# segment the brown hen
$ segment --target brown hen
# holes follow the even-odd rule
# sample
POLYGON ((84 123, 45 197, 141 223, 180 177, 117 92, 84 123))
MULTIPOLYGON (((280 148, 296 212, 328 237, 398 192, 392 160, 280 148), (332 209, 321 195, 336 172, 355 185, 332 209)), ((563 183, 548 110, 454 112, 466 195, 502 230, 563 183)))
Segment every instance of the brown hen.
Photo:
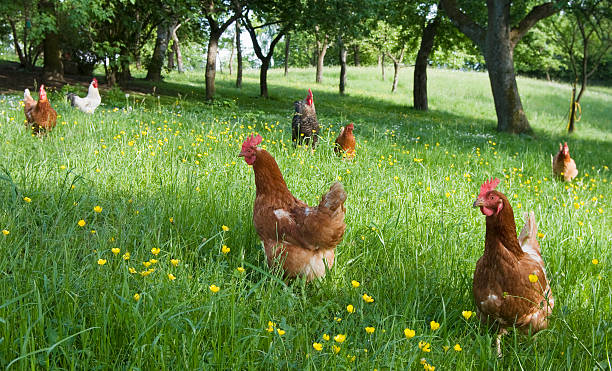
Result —
POLYGON ((570 156, 569 152, 569 148, 566 141, 563 145, 559 144, 559 151, 553 159, 553 171, 554 175, 558 177, 562 177, 566 181, 571 181, 577 176, 578 172, 575 162, 570 156))
POLYGON ((353 132, 355 124, 351 123, 342 128, 335 142, 335 146, 334 151, 338 154, 350 159, 355 156, 355 151, 356 141, 353 132))
POLYGON ((500 181, 495 178, 481 185, 480 193, 472 207, 478 207, 486 217, 486 230, 484 255, 477 261, 473 282, 473 293, 480 320, 498 330, 497 347, 498 356, 501 356, 501 344, 500 339, 508 327, 514 326, 524 333, 535 333, 547 327, 548 317, 552 311, 554 303, 537 239, 537 227, 534 214, 530 213, 518 238, 517 239, 513 210, 505 195, 495 190, 500 181))
POLYGON ((30 93, 29 89, 25 89, 24 94, 24 111, 27 123, 27 126, 30 126, 34 134, 44 134, 54 128, 56 124, 57 113, 51 106, 47 99, 47 95, 43 85, 41 85, 39 91, 39 96, 38 101, 34 101, 30 93))
POLYGON ((335 256, 335 249, 342 239, 346 226, 344 221, 345 211, 344 203, 347 196, 341 184, 337 182, 333 184, 328 192, 322 196, 318 206, 311 207, 291 194, 276 162, 270 153, 258 146, 263 138, 250 136, 243 144, 239 156, 244 157, 246 164, 253 166, 256 189, 256 196, 254 204, 253 223, 258 234, 263 243, 268 266, 272 268, 281 267, 285 278, 304 276, 308 281, 325 275, 327 269, 333 267, 335 256))

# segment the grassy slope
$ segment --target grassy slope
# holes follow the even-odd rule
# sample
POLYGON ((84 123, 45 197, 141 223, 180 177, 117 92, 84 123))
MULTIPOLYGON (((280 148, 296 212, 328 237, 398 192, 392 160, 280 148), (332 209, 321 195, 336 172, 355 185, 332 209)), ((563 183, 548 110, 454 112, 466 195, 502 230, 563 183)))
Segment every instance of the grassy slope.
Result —
MULTIPOLYGON (((11 232, 0 236, 0 364, 25 367, 184 369, 219 368, 421 368, 420 358, 439 368, 591 369, 610 366, 612 329, 610 174, 612 159, 611 89, 599 88, 588 91, 583 100, 584 115, 572 137, 563 137, 569 90, 567 86, 519 78, 520 91, 537 139, 495 133, 495 115, 486 74, 430 71, 430 113, 411 110, 411 70, 403 70, 398 94, 390 95, 390 82, 381 82, 375 69, 349 69, 348 97, 337 97, 336 70, 326 69, 324 85, 312 84, 313 70, 293 70, 287 80, 276 70, 269 74, 271 100, 258 99, 258 71, 246 73, 244 90, 237 92, 230 77, 221 75, 217 83, 219 103, 204 106, 201 74, 171 75, 158 89, 161 99, 131 94, 128 111, 122 95, 90 117, 73 110, 57 94, 50 97, 61 118, 55 131, 43 140, 28 136, 19 97, 0 97, 0 228, 11 232), (495 360, 492 336, 473 319, 465 321, 460 313, 473 309, 471 283, 474 266, 484 247, 484 217, 470 206, 482 181, 494 175, 503 179, 499 189, 510 197, 520 229, 522 211, 535 210, 556 305, 550 328, 532 339, 511 332, 503 344, 506 358, 495 360), (305 286, 299 281, 287 286, 266 269, 263 254, 251 222, 254 184, 251 168, 236 157, 244 137, 253 130, 264 135, 266 148, 275 156, 293 194, 312 204, 338 178, 347 189, 347 229, 333 269, 324 280, 305 286), (316 153, 291 149, 289 129, 293 100, 301 99, 309 86, 314 90, 316 108, 324 129, 322 143, 316 153), (567 139, 581 173, 570 185, 551 179, 550 156, 567 139), (349 163, 334 158, 331 147, 339 126, 354 121, 360 146, 357 159, 349 163), (149 276, 129 273, 129 266, 141 273, 152 257, 158 260, 149 276), (338 355, 332 353, 335 334, 347 334, 338 355), (431 353, 419 350, 419 340, 431 343, 431 353), (267 332, 270 320, 286 333, 267 332), (404 328, 415 329, 416 337, 407 340, 404 335, 404 328), (436 332, 429 329, 432 319, 442 324, 436 332), (324 344, 321 352, 313 350, 313 341, 324 344), (361 298, 365 292, 375 300, 368 304, 361 298), (224 244, 232 250, 226 256, 220 252, 224 244), (221 288, 216 294, 208 289, 213 283, 221 288), (346 305, 353 304, 355 312, 349 315, 346 305), (376 327, 370 336, 363 328, 376 327), (353 289, 351 279, 362 284, 353 289), (156 257, 150 249, 162 249, 156 257)), ((141 82, 142 91, 152 87, 141 82)))

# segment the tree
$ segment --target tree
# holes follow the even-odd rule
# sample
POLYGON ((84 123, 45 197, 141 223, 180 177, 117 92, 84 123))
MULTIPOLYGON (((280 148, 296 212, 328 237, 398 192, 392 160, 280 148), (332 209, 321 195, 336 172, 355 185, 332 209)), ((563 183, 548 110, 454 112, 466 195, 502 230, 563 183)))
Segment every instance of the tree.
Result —
POLYGON ((38 3, 35 1, 25 1, 15 1, 7 2, 0 7, 0 20, 5 20, 10 27, 11 37, 15 51, 23 68, 32 70, 42 52, 42 45, 40 41, 43 33, 38 21, 40 14, 38 11, 38 3))
POLYGON ((316 70, 316 74, 315 83, 322 83, 323 74, 324 60, 327 50, 330 45, 329 40, 329 35, 325 32, 320 32, 320 26, 316 24, 315 28, 316 50, 317 59, 316 70))
POLYGON ((285 34, 285 49, 284 72, 284 76, 287 77, 288 75, 289 60, 290 48, 290 33, 285 34))
POLYGON ((241 16, 242 7, 238 4, 233 4, 227 0, 206 0, 203 5, 202 11, 207 21, 209 29, 209 37, 207 53, 207 58, 205 78, 206 86, 206 99, 211 101, 214 97, 215 91, 216 62, 219 40, 225 30, 237 19, 241 16))
POLYGON ((242 85, 242 74, 243 70, 242 65, 242 56, 241 39, 240 41, 241 34, 240 23, 240 19, 235 20, 235 35, 236 39, 237 59, 237 70, 236 87, 241 89, 242 85))
POLYGON ((578 2, 573 2, 565 15, 559 17, 551 26, 555 30, 556 38, 569 61, 574 81, 568 128, 568 133, 572 133, 574 130, 577 107, 586 89, 588 80, 599 68, 603 60, 612 48, 612 0, 585 0, 578 2), (576 96, 576 82, 580 82, 580 90, 576 96))
POLYGON ((246 5, 247 9, 243 18, 244 24, 250 36, 253 46, 256 55, 261 62, 260 71, 260 96, 268 99, 267 73, 273 56, 275 47, 285 34, 290 31, 295 24, 297 20, 301 19, 302 13, 302 6, 300 0, 249 0, 246 5), (264 35, 263 42, 258 39, 258 32, 264 35), (264 54, 264 49, 267 45, 268 52, 264 54))
POLYGON ((159 81, 161 78, 161 71, 164 63, 164 59, 169 42, 172 25, 169 25, 167 21, 164 21, 157 26, 157 34, 154 51, 147 70, 146 80, 155 81, 159 81))
MULTIPOLYGON (((513 52, 516 45, 527 32, 539 21, 556 13, 559 9, 554 3, 548 2, 534 6, 527 14, 523 14, 527 7, 524 2, 518 2, 511 7, 511 0, 487 0, 487 7, 486 26, 482 26, 475 21, 476 17, 469 15, 458 7, 457 0, 441 0, 442 8, 455 25, 478 46, 486 61, 491 86, 498 120, 497 130, 515 133, 531 132, 531 128, 522 106, 517 86, 513 60, 513 52), (512 15, 510 10, 517 10, 512 15)), ((478 10, 480 2, 474 2, 466 5, 473 15, 479 16, 478 10)))
POLYGON ((275 22, 272 24, 265 24, 254 27, 247 12, 244 19, 245 21, 245 26, 251 38, 256 56, 260 59, 261 63, 260 70, 260 96, 264 98, 268 98, 267 74, 274 51, 276 45, 290 28, 289 24, 277 24, 281 22, 275 22), (268 51, 265 55, 262 46, 258 40, 256 30, 263 27, 270 27, 270 32, 267 37, 272 40, 271 41, 268 47, 268 51))

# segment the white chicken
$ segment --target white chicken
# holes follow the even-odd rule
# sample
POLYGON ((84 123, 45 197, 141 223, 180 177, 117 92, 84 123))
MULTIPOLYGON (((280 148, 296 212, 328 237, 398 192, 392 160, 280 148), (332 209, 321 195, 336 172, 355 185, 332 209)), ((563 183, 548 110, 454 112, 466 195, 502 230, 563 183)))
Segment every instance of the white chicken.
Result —
POLYGON ((71 106, 75 107, 85 113, 93 113, 98 106, 100 105, 101 101, 101 97, 98 90, 98 81, 94 77, 89 86, 88 93, 86 97, 82 98, 73 93, 68 93, 67 98, 70 102, 71 106))

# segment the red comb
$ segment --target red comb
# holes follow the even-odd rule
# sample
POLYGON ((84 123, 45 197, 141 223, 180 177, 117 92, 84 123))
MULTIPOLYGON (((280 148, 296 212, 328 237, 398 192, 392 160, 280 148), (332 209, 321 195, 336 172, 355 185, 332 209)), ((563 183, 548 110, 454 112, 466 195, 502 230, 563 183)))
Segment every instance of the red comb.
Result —
POLYGON ((242 150, 244 151, 249 148, 251 147, 255 147, 261 143, 263 139, 260 135, 255 136, 251 134, 251 136, 247 138, 244 142, 242 146, 242 150))
POLYGON ((499 185, 500 181, 498 178, 492 178, 488 181, 486 181, 481 185, 480 190, 480 192, 478 197, 484 197, 488 192, 493 190, 499 185))
POLYGON ((351 123, 347 125, 346 128, 352 130, 354 129, 354 125, 355 124, 351 123))

